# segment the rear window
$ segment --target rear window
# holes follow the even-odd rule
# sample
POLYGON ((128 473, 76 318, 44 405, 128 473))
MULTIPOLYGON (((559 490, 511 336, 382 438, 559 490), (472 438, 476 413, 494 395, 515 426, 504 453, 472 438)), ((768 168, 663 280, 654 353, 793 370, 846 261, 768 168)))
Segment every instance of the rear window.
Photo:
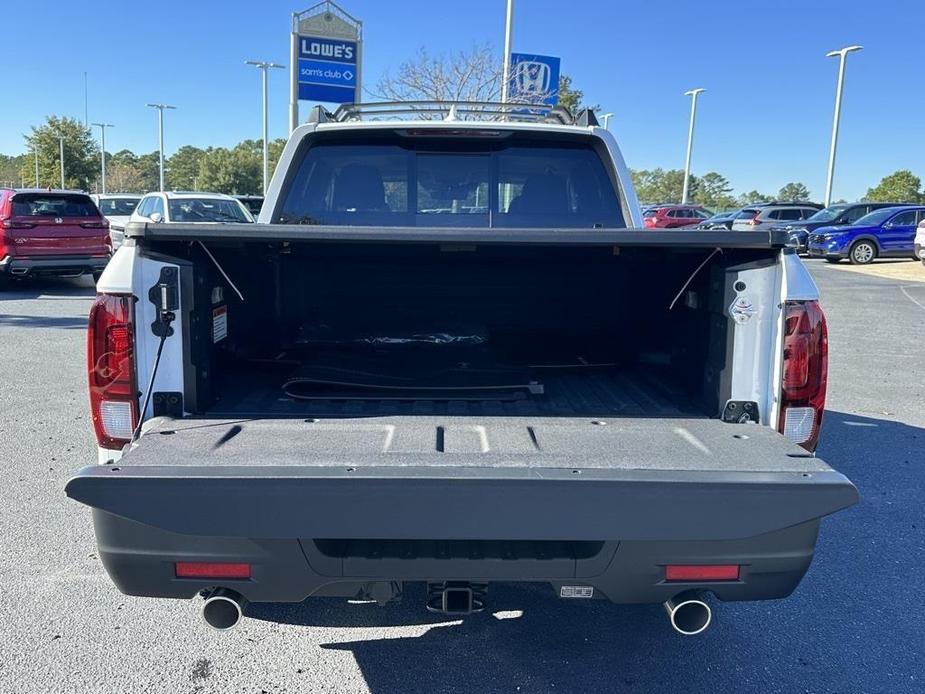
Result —
POLYGON ((245 223, 252 221, 247 216, 237 201, 205 198, 182 198, 169 200, 170 222, 222 222, 245 223))
POLYGON ((90 198, 85 195, 71 194, 19 193, 12 198, 12 215, 16 217, 53 217, 57 218, 74 217, 99 217, 100 213, 90 198))
POLYGON ((657 215, 657 210, 655 209, 649 209, 645 211, 644 210, 643 217, 647 217, 649 218, 658 216, 657 215))
POLYGON ((321 141, 305 151, 274 221, 280 223, 337 225, 430 226, 493 228, 620 228, 625 226, 617 194, 598 153, 590 144, 578 143, 572 145, 514 138, 482 138, 478 140, 394 137, 321 141))
POLYGON ((101 213, 106 216, 131 216, 141 198, 100 198, 98 206, 101 213))
POLYGON ((735 219, 750 219, 754 217, 759 211, 758 209, 753 209, 747 208, 739 212, 735 217, 735 219))

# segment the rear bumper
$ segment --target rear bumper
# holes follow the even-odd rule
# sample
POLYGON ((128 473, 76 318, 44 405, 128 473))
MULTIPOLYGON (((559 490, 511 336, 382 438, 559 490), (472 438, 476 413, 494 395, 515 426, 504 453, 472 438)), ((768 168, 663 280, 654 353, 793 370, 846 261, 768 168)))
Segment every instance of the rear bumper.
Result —
POLYGON ((565 469, 382 468, 357 470, 350 467, 136 467, 116 465, 87 467, 67 484, 67 495, 92 507, 101 558, 115 584, 127 594, 184 599, 218 582, 175 578, 174 561, 243 561, 253 564, 251 580, 220 582, 254 601, 300 601, 310 595, 355 595, 369 583, 403 581, 539 581, 559 585, 591 585, 599 596, 618 602, 661 602, 691 585, 664 582, 664 564, 740 564, 743 568, 739 581, 697 585, 728 601, 784 597, 796 587, 811 561, 820 517, 856 503, 857 491, 843 476, 831 470, 800 473, 611 470, 565 469))
POLYGON ((33 275, 56 276, 76 276, 101 272, 107 265, 111 256, 62 256, 23 257, 15 256, 6 256, 0 259, 0 274, 12 276, 28 276, 33 275))
MULTIPOLYGON (((94 521, 100 558, 116 586, 125 594, 148 597, 186 599, 217 585, 234 589, 252 602, 300 602, 310 596, 364 597, 374 593, 376 585, 411 582, 469 581, 475 583, 523 582, 549 583, 558 595, 561 585, 592 586, 596 597, 619 603, 660 603, 690 588, 709 590, 722 600, 736 601, 784 598, 796 588, 812 561, 819 524, 817 520, 759 536, 737 540, 703 541, 612 541, 595 543, 592 552, 568 551, 579 543, 561 543, 562 552, 530 551, 527 543, 504 542, 486 543, 356 541, 344 543, 303 538, 257 539, 180 535, 94 509, 94 521), (740 580, 691 584, 664 581, 664 566, 668 564, 740 564, 740 580), (245 562, 251 565, 250 580, 205 580, 176 578, 176 561, 245 562)), ((550 543, 532 543, 536 546, 555 547, 550 543)))

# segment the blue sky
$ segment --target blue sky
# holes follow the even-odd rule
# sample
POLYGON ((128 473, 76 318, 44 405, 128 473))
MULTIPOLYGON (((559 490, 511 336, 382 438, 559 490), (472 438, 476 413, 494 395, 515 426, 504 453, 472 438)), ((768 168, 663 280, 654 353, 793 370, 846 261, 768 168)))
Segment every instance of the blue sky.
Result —
MULTIPOLYGON (((683 167, 689 102, 682 92, 698 85, 708 90, 700 99, 693 162, 695 174, 715 170, 729 177, 737 192, 754 189, 772 193, 789 180, 803 181, 818 200, 823 193, 838 60, 823 57, 827 51, 857 42, 866 49, 849 57, 834 197, 854 200, 886 174, 904 167, 925 178, 925 49, 919 35, 925 16, 923 0, 838 1, 688 0, 585 0, 579 3, 545 0, 516 0, 514 50, 562 56, 562 68, 586 94, 586 99, 615 114, 611 122, 630 167, 683 167)), ((83 118, 83 71, 89 72, 89 120, 116 124, 107 134, 107 148, 149 152, 157 148, 156 114, 144 104, 157 101, 175 104, 179 110, 167 113, 167 154, 181 145, 227 145, 260 135, 259 75, 242 62, 250 57, 288 63, 289 14, 314 3, 164 0, 147 3, 105 0, 72 3, 36 1, 6 3, 0 21, 4 103, 0 111, 0 153, 17 154, 25 149, 20 135, 52 113, 83 118)), ((436 1, 432 0, 343 0, 342 5, 365 23, 364 81, 368 86, 423 46, 432 52, 452 52, 485 42, 502 49, 505 0, 436 1)), ((271 137, 286 136, 288 89, 286 70, 270 74, 271 137)))

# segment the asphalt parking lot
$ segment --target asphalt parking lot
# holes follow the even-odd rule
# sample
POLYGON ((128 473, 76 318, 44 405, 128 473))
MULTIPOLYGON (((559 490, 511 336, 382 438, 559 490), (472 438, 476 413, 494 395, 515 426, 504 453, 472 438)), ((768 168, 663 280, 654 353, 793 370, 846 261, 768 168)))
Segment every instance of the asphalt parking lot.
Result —
POLYGON ((406 590, 404 602, 386 608, 323 598, 292 606, 257 606, 238 630, 216 633, 199 621, 196 603, 127 598, 113 588, 97 558, 88 509, 66 499, 62 489, 71 472, 95 460, 84 376, 84 329, 93 291, 90 281, 45 280, 9 286, 0 291, 0 456, 4 471, 0 509, 4 559, 0 565, 0 682, 1 692, 387 692, 716 691, 739 692, 908 692, 925 690, 922 583, 925 561, 925 284, 856 274, 810 260, 829 319, 831 354, 828 411, 819 455, 858 484, 862 503, 823 522, 816 560, 798 591, 786 601, 715 605, 714 626, 699 638, 682 638, 671 631, 660 607, 558 601, 545 586, 492 587, 491 612, 455 621, 424 611, 422 589, 406 590))

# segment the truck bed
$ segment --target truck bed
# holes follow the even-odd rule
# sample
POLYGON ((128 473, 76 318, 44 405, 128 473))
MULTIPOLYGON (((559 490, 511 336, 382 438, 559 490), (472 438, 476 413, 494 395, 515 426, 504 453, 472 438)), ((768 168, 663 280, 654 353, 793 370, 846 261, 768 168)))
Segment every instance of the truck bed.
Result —
POLYGON ((546 416, 695 417, 708 415, 703 406, 693 401, 669 373, 654 367, 623 368, 609 367, 543 369, 537 376, 543 387, 543 394, 515 399, 501 396, 493 398, 415 399, 404 397, 399 393, 378 399, 374 397, 300 400, 287 397, 280 387, 291 374, 291 367, 262 363, 233 371, 216 382, 217 401, 206 412, 211 417, 353 417, 418 415, 487 416, 546 416))

